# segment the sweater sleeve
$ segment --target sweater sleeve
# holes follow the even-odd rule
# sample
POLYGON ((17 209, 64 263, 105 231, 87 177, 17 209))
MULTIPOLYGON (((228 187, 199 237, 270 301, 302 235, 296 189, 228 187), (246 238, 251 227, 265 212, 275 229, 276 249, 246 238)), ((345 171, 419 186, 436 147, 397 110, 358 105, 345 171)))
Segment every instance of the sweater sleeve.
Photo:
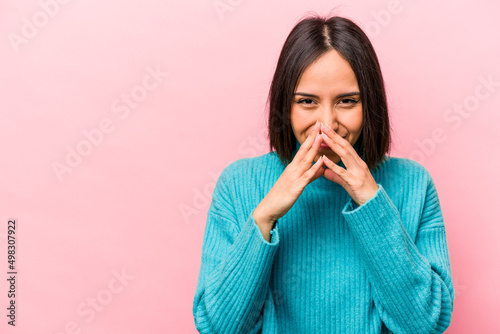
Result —
POLYGON ((422 212, 418 216, 420 220, 415 242, 411 239, 402 222, 398 211, 380 183, 376 195, 361 206, 356 206, 352 200, 348 202, 343 211, 344 216, 359 245, 366 269, 373 291, 374 302, 381 318, 388 329, 395 333, 443 333, 449 326, 453 309, 454 293, 446 235, 440 204, 433 180, 429 175, 422 212))
POLYGON ((202 248, 201 265, 193 305, 193 312, 196 329, 201 333, 254 333, 262 326, 262 311, 268 290, 273 260, 279 243, 279 239, 277 225, 271 232, 271 242, 266 241, 253 217, 253 212, 247 217, 246 221, 238 222, 235 218, 229 187, 225 181, 229 178, 223 172, 216 185, 212 198, 212 202, 208 212, 202 248))

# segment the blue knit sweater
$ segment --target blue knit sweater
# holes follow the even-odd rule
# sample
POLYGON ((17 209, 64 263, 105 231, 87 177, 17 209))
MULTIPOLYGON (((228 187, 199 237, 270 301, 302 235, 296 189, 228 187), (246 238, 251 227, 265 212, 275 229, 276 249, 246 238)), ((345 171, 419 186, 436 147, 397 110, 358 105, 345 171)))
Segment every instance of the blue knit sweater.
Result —
POLYGON ((359 207, 341 186, 322 176, 308 185, 291 209, 277 222, 271 233, 271 242, 266 241, 252 216, 253 211, 273 186, 285 168, 274 151, 257 157, 240 159, 228 165, 218 178, 207 217, 202 249, 201 266, 193 304, 193 312, 196 328, 201 333, 327 333, 443 333, 450 323, 453 308, 454 294, 445 228, 436 188, 430 174, 421 164, 405 158, 385 157, 385 161, 372 170, 372 174, 379 187, 375 196, 359 207))

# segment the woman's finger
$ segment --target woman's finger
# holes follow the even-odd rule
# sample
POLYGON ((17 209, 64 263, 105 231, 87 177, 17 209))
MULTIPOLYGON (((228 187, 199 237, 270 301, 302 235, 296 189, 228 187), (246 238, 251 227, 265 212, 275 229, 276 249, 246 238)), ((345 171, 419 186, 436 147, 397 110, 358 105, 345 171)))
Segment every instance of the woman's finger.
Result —
POLYGON ((357 153, 351 145, 347 140, 343 138, 330 128, 323 126, 321 135, 324 142, 340 157, 346 168, 350 168, 356 163, 356 159, 357 153))
POLYGON ((326 157, 325 157, 324 161, 325 165, 341 178, 343 180, 346 182, 347 182, 348 173, 350 173, 345 169, 336 164, 332 161, 326 157))
POLYGON ((306 139, 301 145, 295 156, 296 159, 301 160, 305 157, 313 145, 317 135, 318 134, 320 129, 320 125, 319 122, 317 122, 310 134, 306 139))
POLYGON ((324 167, 323 169, 324 161, 323 156, 321 156, 315 164, 308 170, 303 174, 303 178, 309 183, 313 181, 322 175, 323 173, 324 167))
POLYGON ((314 141, 308 152, 303 160, 304 164, 308 169, 310 165, 311 165, 314 159, 318 154, 322 139, 321 135, 318 132, 314 141))

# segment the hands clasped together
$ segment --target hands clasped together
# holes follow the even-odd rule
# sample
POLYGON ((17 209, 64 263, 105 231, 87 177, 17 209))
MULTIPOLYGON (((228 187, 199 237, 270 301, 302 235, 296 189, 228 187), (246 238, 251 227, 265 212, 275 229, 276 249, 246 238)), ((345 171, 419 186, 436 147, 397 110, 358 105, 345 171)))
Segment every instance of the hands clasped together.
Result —
POLYGON ((378 186, 367 165, 359 156, 350 143, 324 124, 317 122, 313 130, 300 147, 293 160, 288 165, 273 187, 256 209, 256 216, 265 217, 263 220, 274 222, 286 214, 296 201, 307 185, 323 175, 329 180, 342 186, 357 204, 361 205, 373 197, 378 190, 378 186), (345 169, 339 166, 322 154, 313 166, 313 161, 317 155, 322 142, 326 143, 340 158, 345 165, 345 169))
POLYGON ((346 169, 339 166, 333 162, 324 155, 322 155, 315 165, 320 163, 326 165, 328 169, 319 168, 320 172, 319 175, 323 174, 327 179, 341 185, 358 205, 361 205, 374 196, 378 189, 378 186, 371 173, 367 165, 359 156, 356 151, 347 140, 343 138, 329 127, 319 122, 321 129, 321 134, 318 134, 318 130, 315 130, 316 138, 311 146, 310 150, 317 152, 319 146, 322 141, 326 143, 340 158, 345 165, 346 169))

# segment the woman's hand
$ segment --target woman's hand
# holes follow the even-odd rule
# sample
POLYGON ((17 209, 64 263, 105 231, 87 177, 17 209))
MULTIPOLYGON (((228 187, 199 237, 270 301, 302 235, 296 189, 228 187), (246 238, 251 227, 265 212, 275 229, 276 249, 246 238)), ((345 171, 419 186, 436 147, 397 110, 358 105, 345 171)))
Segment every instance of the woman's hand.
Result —
POLYGON ((321 135, 323 140, 341 159, 347 169, 340 167, 325 156, 324 163, 328 168, 324 172, 324 176, 331 181, 337 183, 343 187, 357 204, 361 205, 373 197, 378 190, 378 186, 366 164, 359 156, 355 150, 347 140, 343 138, 326 125, 321 124, 321 135))
POLYGON ((322 139, 319 134, 320 124, 318 121, 313 130, 300 147, 294 158, 288 165, 269 192, 259 204, 254 211, 254 218, 259 224, 259 221, 267 225, 271 225, 287 213, 302 193, 306 185, 320 177, 326 169, 323 166, 323 159, 321 158, 312 166, 314 159, 318 154, 319 149, 322 139))

